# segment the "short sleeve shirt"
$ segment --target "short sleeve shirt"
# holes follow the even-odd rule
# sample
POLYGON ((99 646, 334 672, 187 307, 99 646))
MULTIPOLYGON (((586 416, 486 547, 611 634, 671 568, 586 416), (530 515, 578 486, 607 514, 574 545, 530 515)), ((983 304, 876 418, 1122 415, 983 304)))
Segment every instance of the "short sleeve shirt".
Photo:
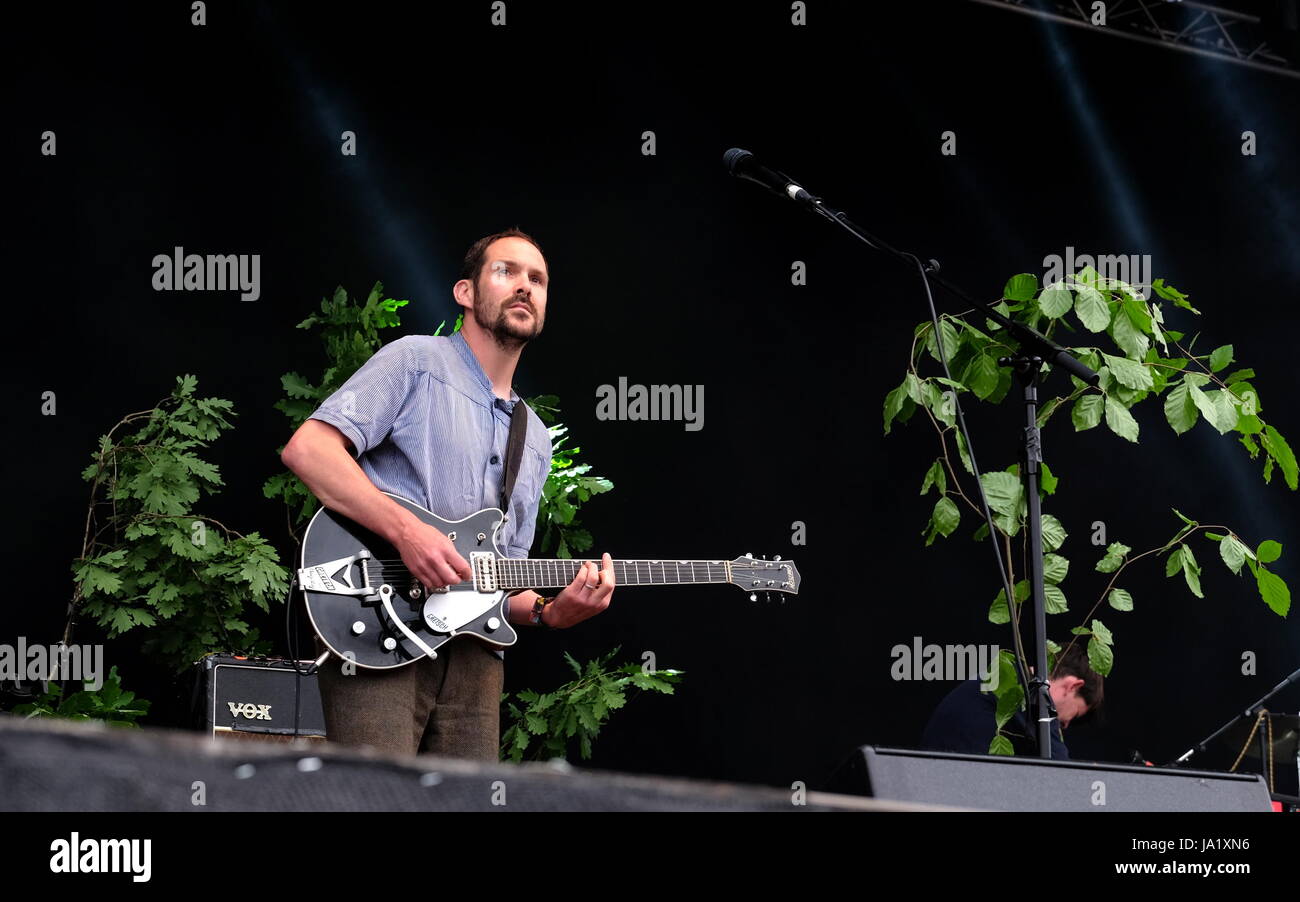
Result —
MULTIPOLYGON (((512 391, 510 401, 496 397, 488 378, 461 332, 445 337, 421 335, 406 336, 383 346, 309 417, 334 426, 351 441, 359 466, 377 488, 409 499, 447 520, 459 520, 484 508, 499 507, 512 412, 520 397, 512 391)), ((528 422, 521 466, 508 506, 509 517, 498 537, 501 552, 511 558, 527 557, 533 538, 540 496, 549 471, 552 451, 548 429, 536 414, 525 406, 528 422)))

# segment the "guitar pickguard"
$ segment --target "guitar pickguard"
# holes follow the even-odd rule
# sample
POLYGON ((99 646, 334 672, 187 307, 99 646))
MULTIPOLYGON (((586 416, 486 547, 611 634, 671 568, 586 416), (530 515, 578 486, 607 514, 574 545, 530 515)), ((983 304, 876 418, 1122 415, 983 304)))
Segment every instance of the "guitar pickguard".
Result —
POLYGON ((495 555, 489 552, 476 552, 464 556, 471 561, 475 577, 473 581, 449 587, 444 591, 430 593, 423 604, 422 614, 425 624, 430 630, 440 633, 452 633, 465 627, 477 619, 487 607, 500 600, 501 593, 497 592, 494 580, 484 580, 479 573, 491 573, 491 568, 484 565, 482 558, 494 559, 495 555))

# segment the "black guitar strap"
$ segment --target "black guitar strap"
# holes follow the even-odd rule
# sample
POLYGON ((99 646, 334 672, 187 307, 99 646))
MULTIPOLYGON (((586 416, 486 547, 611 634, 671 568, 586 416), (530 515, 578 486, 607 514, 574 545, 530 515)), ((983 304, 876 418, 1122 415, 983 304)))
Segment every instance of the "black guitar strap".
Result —
POLYGON ((522 398, 514 403, 506 451, 506 466, 503 474, 502 491, 500 506, 503 512, 509 514, 509 503, 518 475, 523 455, 528 421, 528 408, 522 398))

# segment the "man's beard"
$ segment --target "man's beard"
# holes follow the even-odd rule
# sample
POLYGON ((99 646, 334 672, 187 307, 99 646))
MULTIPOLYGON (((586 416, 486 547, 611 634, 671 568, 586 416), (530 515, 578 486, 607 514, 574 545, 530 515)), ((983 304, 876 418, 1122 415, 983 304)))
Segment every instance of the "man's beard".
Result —
POLYGON ((488 303, 483 294, 476 290, 472 310, 474 318, 479 327, 491 335, 499 347, 507 350, 521 347, 538 336, 542 330, 542 323, 530 298, 524 300, 532 316, 532 323, 523 323, 513 320, 509 311, 510 306, 519 302, 524 296, 517 294, 512 295, 502 301, 494 318, 488 303))

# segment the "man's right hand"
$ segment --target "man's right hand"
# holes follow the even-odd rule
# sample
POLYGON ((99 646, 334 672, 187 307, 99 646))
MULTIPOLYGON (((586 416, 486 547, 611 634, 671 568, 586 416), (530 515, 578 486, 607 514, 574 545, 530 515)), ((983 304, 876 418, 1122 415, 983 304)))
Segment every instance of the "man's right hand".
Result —
POLYGON ((450 586, 472 577, 472 571, 468 562, 459 553, 452 542, 446 535, 412 515, 410 520, 404 525, 401 535, 395 544, 406 567, 427 588, 450 586))

